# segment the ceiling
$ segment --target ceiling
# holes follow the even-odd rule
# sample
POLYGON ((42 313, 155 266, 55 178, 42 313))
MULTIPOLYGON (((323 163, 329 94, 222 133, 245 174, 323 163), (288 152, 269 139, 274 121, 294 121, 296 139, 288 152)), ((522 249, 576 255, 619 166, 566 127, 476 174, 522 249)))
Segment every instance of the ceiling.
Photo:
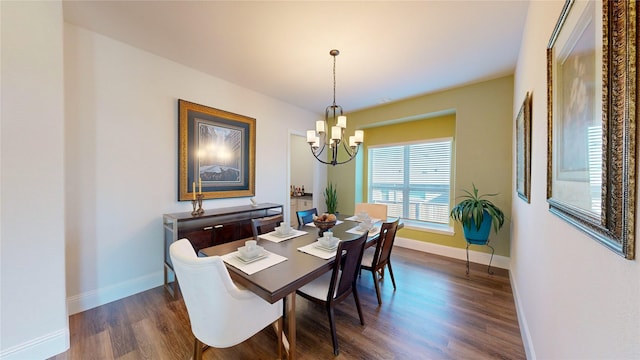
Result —
POLYGON ((336 103, 344 108, 346 113, 380 104, 512 74, 515 68, 529 1, 488 1, 469 0, 465 1, 124 1, 63 1, 64 20, 176 62, 319 114, 333 101, 332 67, 334 59, 328 54, 332 48, 341 52, 336 58, 336 103))

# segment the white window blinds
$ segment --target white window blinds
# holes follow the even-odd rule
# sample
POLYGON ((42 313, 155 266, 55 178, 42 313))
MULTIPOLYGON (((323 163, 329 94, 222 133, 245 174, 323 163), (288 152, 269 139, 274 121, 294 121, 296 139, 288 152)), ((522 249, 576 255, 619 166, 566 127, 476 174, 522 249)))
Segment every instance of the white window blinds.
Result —
POLYGON ((398 216, 405 219, 446 224, 449 222, 452 145, 452 139, 439 140, 402 145, 382 146, 369 148, 369 174, 368 178, 369 188, 368 198, 370 202, 387 204, 389 216, 398 216))

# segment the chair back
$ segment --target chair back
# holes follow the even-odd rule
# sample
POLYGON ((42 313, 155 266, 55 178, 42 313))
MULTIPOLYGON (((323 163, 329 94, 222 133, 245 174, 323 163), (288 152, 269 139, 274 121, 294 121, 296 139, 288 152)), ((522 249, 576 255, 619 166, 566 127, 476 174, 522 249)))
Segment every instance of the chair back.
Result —
POLYGON ((384 222, 381 227, 372 264, 372 267, 376 268, 380 268, 388 263, 393 246, 397 229, 399 222, 399 218, 392 222, 384 222))
POLYGON ((283 215, 275 215, 275 216, 252 219, 252 225, 253 237, 257 240, 259 235, 274 231, 275 227, 279 226, 282 221, 283 223, 283 215))
POLYGON ((296 213, 297 218, 299 227, 301 227, 304 225, 313 221, 313 217, 314 215, 318 216, 318 212, 316 208, 312 208, 310 209, 298 211, 296 213))
POLYGON ((359 272, 366 240, 368 235, 368 230, 364 234, 356 239, 347 241, 341 241, 338 246, 327 298, 327 303, 342 300, 351 293, 356 284, 356 279, 359 272))
POLYGON ((369 217, 382 220, 382 221, 386 221, 387 217, 387 204, 367 203, 357 203, 355 206, 355 213, 356 215, 363 211, 367 212, 369 217))
POLYGON ((232 281, 223 261, 219 256, 203 257, 198 257, 189 241, 185 238, 170 244, 170 255, 176 276, 179 282, 180 288, 190 319, 192 331, 195 337, 207 344, 216 347, 226 347, 237 343, 236 332, 230 330, 238 320, 232 314, 231 308, 235 306, 237 301, 234 297, 239 290, 232 281))

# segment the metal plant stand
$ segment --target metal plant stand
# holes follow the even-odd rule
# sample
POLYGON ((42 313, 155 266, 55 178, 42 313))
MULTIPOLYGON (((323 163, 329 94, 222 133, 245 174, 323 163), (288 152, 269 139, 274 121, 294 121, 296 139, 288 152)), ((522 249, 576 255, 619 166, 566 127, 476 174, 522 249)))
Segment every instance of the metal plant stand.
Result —
POLYGON ((484 243, 471 242, 467 239, 466 254, 466 274, 468 275, 470 270, 469 251, 469 246, 473 244, 474 245, 483 245, 488 246, 491 250, 491 254, 490 261, 488 267, 488 274, 493 275, 493 273, 491 270, 491 265, 493 257, 495 251, 493 247, 491 245, 490 246, 488 241, 484 243))

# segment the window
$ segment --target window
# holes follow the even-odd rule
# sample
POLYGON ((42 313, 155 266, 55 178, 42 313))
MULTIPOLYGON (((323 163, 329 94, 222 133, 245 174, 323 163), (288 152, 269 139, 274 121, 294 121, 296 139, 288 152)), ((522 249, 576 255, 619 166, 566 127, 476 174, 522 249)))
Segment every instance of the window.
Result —
POLYGON ((449 224, 452 151, 452 138, 447 138, 416 143, 370 147, 368 155, 369 162, 368 185, 369 183, 368 196, 369 202, 387 204, 389 216, 396 216, 406 219, 441 224, 449 224))

